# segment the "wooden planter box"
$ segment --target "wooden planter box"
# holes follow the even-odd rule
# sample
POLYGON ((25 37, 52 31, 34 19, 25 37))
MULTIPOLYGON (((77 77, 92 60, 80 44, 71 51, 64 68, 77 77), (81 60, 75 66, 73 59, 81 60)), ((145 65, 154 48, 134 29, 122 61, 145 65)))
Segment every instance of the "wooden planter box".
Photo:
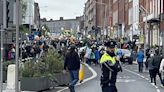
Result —
POLYGON ((57 82, 57 85, 60 86, 64 86, 68 85, 70 80, 70 76, 69 73, 64 74, 62 73, 55 73, 55 78, 57 82))
POLYGON ((41 91, 46 90, 50 88, 50 80, 48 78, 44 77, 37 77, 35 78, 21 78, 21 91, 41 91))

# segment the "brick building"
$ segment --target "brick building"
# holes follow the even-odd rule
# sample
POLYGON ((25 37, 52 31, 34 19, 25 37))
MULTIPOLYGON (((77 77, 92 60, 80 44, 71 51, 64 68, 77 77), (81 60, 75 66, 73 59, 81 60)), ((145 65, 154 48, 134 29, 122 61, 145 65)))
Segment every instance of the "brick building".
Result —
MULTIPOLYGON (((140 6, 142 6, 146 9, 148 13, 147 20, 148 24, 147 31, 144 31, 144 32, 146 35, 146 40, 147 38, 146 42, 149 46, 160 45, 162 45, 162 39, 160 29, 160 13, 164 12, 163 11, 162 8, 163 10, 162 6, 163 8, 163 0, 140 0, 140 6), (161 3, 161 7, 160 9, 160 5, 161 3)), ((140 21, 142 24, 142 29, 144 25, 143 23, 145 23, 146 19, 145 15, 144 17, 142 17, 140 15, 140 21)), ((163 24, 162 26, 163 21, 161 24, 161 30, 163 26, 163 24)))
MULTIPOLYGON (((163 0, 87 0, 89 1, 96 2, 96 4, 88 4, 91 6, 95 5, 95 7, 93 7, 94 13, 90 13, 90 17, 91 15, 94 22, 95 23, 91 23, 90 28, 94 25, 98 26, 102 29, 106 28, 108 30, 102 30, 101 34, 106 35, 104 34, 108 34, 110 37, 111 38, 121 38, 126 37, 130 40, 134 39, 134 36, 138 36, 139 38, 140 43, 141 42, 143 43, 143 39, 142 41, 140 41, 140 37, 141 39, 146 33, 146 43, 149 45, 162 45, 162 30, 164 30, 164 21, 162 20, 160 23, 159 17, 161 12, 162 14, 163 15, 163 2, 164 4, 163 0), (147 33, 145 30, 145 24, 146 18, 144 14, 144 11, 141 11, 141 7, 143 7, 147 12, 147 23, 148 21, 147 29, 147 33), (107 9, 104 7, 107 6, 107 9), (161 5, 161 9, 160 7, 161 5)), ((89 10, 86 6, 85 10, 89 10)), ((163 16, 162 17, 161 19, 163 19, 163 16)))
POLYGON ((94 35, 94 30, 92 30, 93 25, 95 27, 99 27, 101 30, 98 31, 99 36, 98 34, 99 38, 101 34, 102 35, 107 35, 110 29, 110 26, 112 22, 112 12, 111 8, 112 8, 111 4, 112 0, 88 0, 85 4, 84 14, 85 18, 85 27, 88 34, 89 31, 89 33, 94 35))

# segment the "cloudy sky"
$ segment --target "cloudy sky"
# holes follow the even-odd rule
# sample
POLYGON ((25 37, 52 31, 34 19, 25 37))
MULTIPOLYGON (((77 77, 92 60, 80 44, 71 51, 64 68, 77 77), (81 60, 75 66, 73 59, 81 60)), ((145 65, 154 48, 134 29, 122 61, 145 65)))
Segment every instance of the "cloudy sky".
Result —
POLYGON ((84 5, 87 0, 34 0, 39 3, 41 15, 41 18, 46 17, 48 19, 59 19, 59 17, 64 17, 64 19, 75 18, 77 16, 79 16, 83 14, 84 6, 84 5))

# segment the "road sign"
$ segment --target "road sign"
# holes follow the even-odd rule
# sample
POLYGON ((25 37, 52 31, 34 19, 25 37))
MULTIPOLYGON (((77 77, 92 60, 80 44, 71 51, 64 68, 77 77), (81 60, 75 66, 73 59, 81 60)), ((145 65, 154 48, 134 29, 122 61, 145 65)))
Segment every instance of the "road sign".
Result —
POLYGON ((29 38, 29 40, 33 41, 34 39, 34 35, 30 35, 29 38))

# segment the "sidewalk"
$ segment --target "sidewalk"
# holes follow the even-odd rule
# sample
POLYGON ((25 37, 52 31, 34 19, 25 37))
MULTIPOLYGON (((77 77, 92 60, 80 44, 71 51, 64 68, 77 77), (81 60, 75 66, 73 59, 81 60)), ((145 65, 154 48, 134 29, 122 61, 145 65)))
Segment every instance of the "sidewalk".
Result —
MULTIPOLYGON (((85 71, 84 79, 86 79, 92 76, 92 72, 88 69, 89 68, 85 66, 85 68, 84 73, 85 71)), ((51 89, 43 92, 55 92, 62 89, 62 88, 66 88, 64 87, 56 87, 55 89, 51 89)), ((3 90, 5 90, 7 86, 7 83, 4 83, 3 86, 3 90)), ((34 91, 20 91, 23 92, 36 92, 34 91)), ((92 64, 92 66, 93 66, 93 65, 92 64)))

